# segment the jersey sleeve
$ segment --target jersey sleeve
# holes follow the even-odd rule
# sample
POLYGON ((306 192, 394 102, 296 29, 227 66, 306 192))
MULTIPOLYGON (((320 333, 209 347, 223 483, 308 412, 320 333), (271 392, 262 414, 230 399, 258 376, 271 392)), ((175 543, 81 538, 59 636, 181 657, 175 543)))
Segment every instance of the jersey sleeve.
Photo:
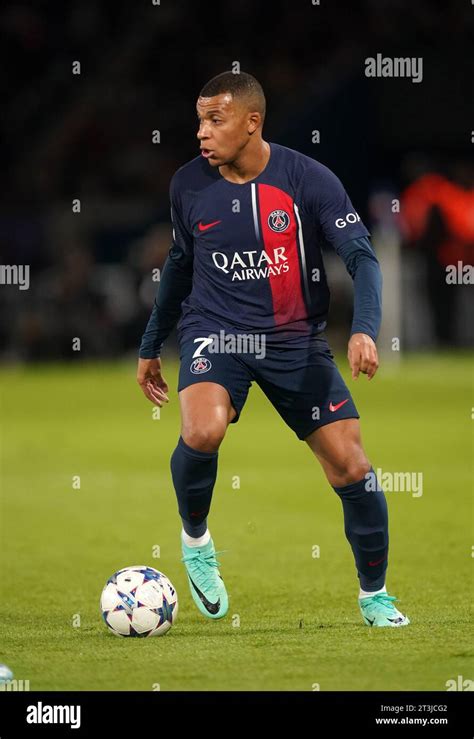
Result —
POLYGON ((377 257, 368 237, 364 237, 347 241, 336 250, 338 254, 344 262, 347 270, 353 280, 354 290, 354 304, 351 334, 363 333, 371 337, 375 343, 377 339, 382 319, 382 294, 383 278, 377 257))
POLYGON ((172 179, 170 185, 170 211, 172 227, 172 246, 168 255, 175 261, 188 266, 193 263, 194 249, 194 245, 192 233, 186 225, 183 210, 182 201, 175 175, 172 179))
POLYGON ((163 268, 160 281, 155 298, 151 314, 140 344, 139 358, 155 358, 160 356, 162 344, 174 328, 181 314, 181 304, 191 291, 192 287, 193 265, 193 236, 186 227, 183 217, 181 204, 174 177, 170 185, 171 220, 173 229, 172 234, 172 244, 163 268))
POLYGON ((306 170, 303 185, 303 204, 313 223, 317 227, 325 242, 331 245, 344 262, 347 270, 352 278, 354 287, 354 306, 351 333, 364 333, 376 341, 380 328, 382 313, 382 276, 379 263, 369 238, 369 232, 361 220, 339 178, 330 169, 318 163, 306 170))
POLYGON ((331 170, 319 163, 309 167, 303 177, 303 187, 302 194, 305 211, 309 213, 327 243, 336 249, 345 242, 357 238, 370 236, 369 232, 362 222, 340 180, 331 170))

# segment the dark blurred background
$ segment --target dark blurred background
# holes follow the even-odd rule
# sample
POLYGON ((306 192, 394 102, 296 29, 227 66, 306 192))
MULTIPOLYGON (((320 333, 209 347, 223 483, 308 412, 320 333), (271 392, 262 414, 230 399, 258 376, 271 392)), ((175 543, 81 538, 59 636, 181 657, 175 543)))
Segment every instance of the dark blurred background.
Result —
MULTIPOLYGON (((339 176, 371 234, 385 276, 384 319, 379 345, 389 351, 396 336, 406 350, 465 346, 473 342, 471 286, 446 283, 446 265, 472 264, 474 240, 472 65, 474 7, 468 2, 451 3, 399 0, 366 0, 354 4, 322 1, 262 2, 243 0, 236 2, 120 2, 83 0, 70 3, 10 2, 0 10, 2 69, 2 200, 0 212, 0 265, 30 265, 29 289, 20 290, 17 285, 0 284, 0 357, 3 362, 104 357, 136 356, 156 289, 151 270, 162 267, 171 243, 168 189, 174 170, 198 154, 195 103, 201 87, 212 77, 237 63, 261 82, 268 100, 264 138, 298 150, 326 164, 339 176), (386 57, 423 57, 423 79, 419 84, 403 78, 366 78, 365 59, 379 53, 386 57), (72 337, 81 337, 82 352, 72 351, 72 337), (312 143, 312 131, 320 131, 320 143, 312 143), (80 212, 73 212, 73 200, 80 199, 80 212), (80 62, 80 74, 72 74, 75 61, 80 62), (155 130, 160 131, 160 143, 152 142, 155 130)), ((329 335, 336 348, 346 341, 352 313, 352 283, 338 257, 326 254, 332 296, 329 335)))

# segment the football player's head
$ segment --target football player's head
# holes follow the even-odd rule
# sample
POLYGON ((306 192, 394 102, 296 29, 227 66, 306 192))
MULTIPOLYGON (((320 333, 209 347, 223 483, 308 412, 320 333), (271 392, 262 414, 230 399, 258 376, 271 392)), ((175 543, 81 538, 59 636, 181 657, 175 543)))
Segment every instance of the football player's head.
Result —
POLYGON ((238 73, 224 72, 211 79, 202 89, 199 95, 196 106, 199 125, 197 136, 200 142, 201 149, 211 165, 215 167, 230 163, 236 160, 242 149, 248 145, 252 138, 261 138, 266 108, 266 101, 261 85, 252 75, 242 72, 238 73))

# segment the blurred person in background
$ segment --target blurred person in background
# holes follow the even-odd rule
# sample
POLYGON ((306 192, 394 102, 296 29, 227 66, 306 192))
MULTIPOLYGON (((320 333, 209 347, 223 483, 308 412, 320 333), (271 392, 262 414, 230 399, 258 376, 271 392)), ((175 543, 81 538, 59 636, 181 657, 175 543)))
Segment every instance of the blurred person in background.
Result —
POLYGON ((453 345, 458 343, 457 328, 461 319, 458 313, 460 286, 447 280, 447 268, 474 264, 474 174, 472 166, 466 163, 456 162, 448 170, 449 176, 436 171, 434 167, 417 177, 403 192, 401 198, 401 225, 406 247, 415 249, 422 255, 425 267, 427 291, 433 322, 434 332, 438 345, 453 345))

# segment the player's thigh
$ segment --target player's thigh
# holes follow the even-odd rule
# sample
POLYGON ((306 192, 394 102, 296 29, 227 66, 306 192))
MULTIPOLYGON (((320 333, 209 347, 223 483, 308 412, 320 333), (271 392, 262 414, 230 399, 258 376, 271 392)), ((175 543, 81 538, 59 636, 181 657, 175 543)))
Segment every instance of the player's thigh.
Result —
POLYGON ((365 454, 362 443, 359 418, 346 418, 321 426, 304 439, 320 462, 330 483, 336 487, 346 485, 361 480, 370 469, 370 465, 365 454))
POLYGON ((284 345, 268 348, 265 358, 255 362, 256 379, 264 393, 288 426, 292 429, 300 440, 304 440, 317 429, 338 420, 360 418, 353 399, 335 363, 334 358, 325 338, 321 337, 314 337, 305 345, 284 345))
POLYGON ((198 330, 197 339, 194 331, 183 337, 180 343, 180 367, 178 385, 182 423, 182 434, 184 441, 192 447, 206 451, 212 451, 217 449, 224 436, 229 423, 237 423, 246 400, 251 383, 252 377, 246 365, 233 354, 209 352, 209 347, 202 343, 203 332, 198 330), (198 357, 196 355, 196 341, 200 344, 198 357))

